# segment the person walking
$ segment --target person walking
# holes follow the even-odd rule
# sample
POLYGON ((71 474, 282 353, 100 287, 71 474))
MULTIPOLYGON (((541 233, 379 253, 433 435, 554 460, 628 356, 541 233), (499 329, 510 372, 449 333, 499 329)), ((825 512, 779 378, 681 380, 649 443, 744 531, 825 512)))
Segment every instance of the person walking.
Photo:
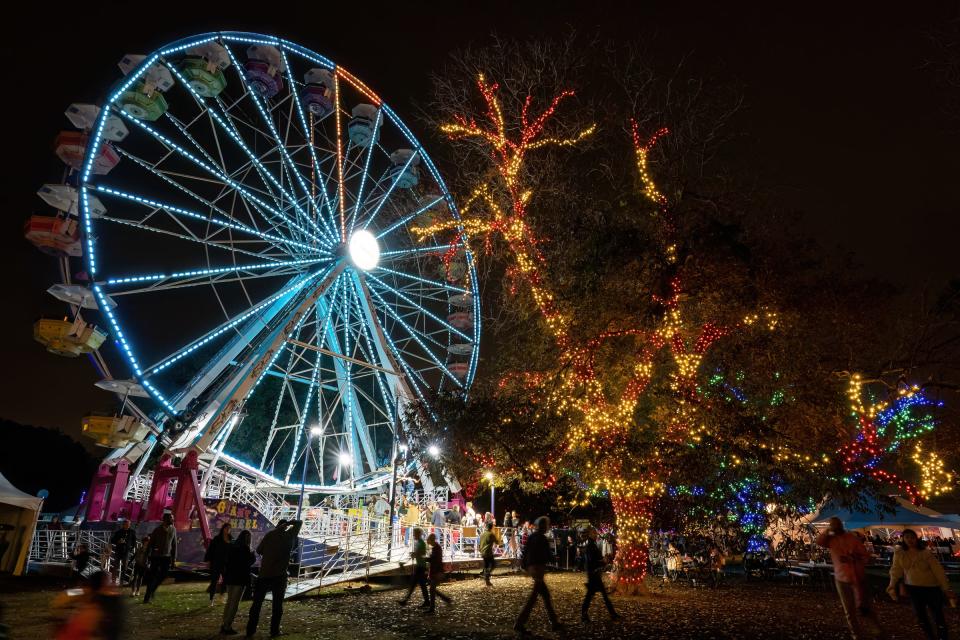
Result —
POLYGON ((944 599, 955 600, 943 568, 939 561, 911 529, 905 529, 901 535, 901 540, 894 552, 890 573, 890 581, 887 591, 895 601, 900 593, 898 587, 902 587, 910 600, 923 633, 928 640, 946 640, 949 636, 943 609, 944 599), (932 615, 936 628, 931 625, 928 613, 932 615))
POLYGON ((818 545, 829 549, 834 570, 835 584, 853 640, 864 637, 864 625, 869 634, 875 637, 885 638, 886 636, 871 605, 865 571, 865 564, 869 556, 863 544, 857 536, 844 530, 842 520, 833 516, 829 521, 828 529, 819 535, 815 541, 818 545))
POLYGON ((247 530, 243 530, 235 541, 229 544, 226 553, 226 557, 223 572, 227 595, 220 631, 221 635, 237 635, 238 633, 232 626, 241 599, 244 591, 250 584, 251 578, 251 569, 255 561, 255 556, 251 548, 252 534, 247 530))
POLYGON ((599 592, 603 599, 605 605, 612 620, 617 620, 619 616, 615 611, 603 581, 603 571, 604 563, 602 554, 596 542, 597 538, 597 532, 595 528, 589 527, 586 532, 586 541, 582 550, 585 571, 587 575, 586 592, 581 609, 581 619, 585 624, 590 622, 588 612, 590 604, 595 594, 599 592))
POLYGON ((131 596, 139 596, 141 587, 146 573, 149 559, 150 545, 150 536, 144 536, 141 542, 137 547, 133 555, 133 574, 131 580, 131 596))
POLYGON ((173 525, 173 519, 171 513, 164 513, 161 525, 160 523, 149 536, 150 540, 149 544, 150 548, 149 555, 150 561, 146 579, 147 585, 143 601, 146 605, 152 600, 157 588, 164 580, 170 568, 176 562, 177 548, 177 538, 176 531, 173 525))
POLYGON ((541 516, 535 522, 535 531, 529 535, 523 549, 522 560, 522 565, 533 580, 533 588, 527 601, 522 609, 514 626, 514 630, 522 634, 526 634, 525 625, 538 598, 542 596, 553 631, 559 631, 564 629, 554 610, 550 594, 545 581, 546 566, 552 562, 552 554, 547 534, 550 524, 549 517, 541 516))
MULTIPOLYGON (((422 538, 424 532, 418 527, 413 529, 413 547, 410 554, 413 564, 410 584, 404 597, 399 600, 399 604, 406 606, 415 588, 419 585, 424 602, 420 608, 429 608, 431 602, 427 587, 427 552, 426 545, 422 538)), ((436 538, 435 534, 431 533, 430 536, 436 538)))
POLYGON ((213 606, 215 596, 220 579, 224 572, 229 547, 233 541, 231 533, 231 526, 229 522, 223 524, 218 534, 210 542, 207 548, 204 556, 204 560, 209 563, 210 577, 210 583, 207 590, 209 594, 209 605, 213 606))
POLYGON ((256 550, 261 557, 261 564, 254 591, 246 629, 246 637, 252 637, 257 629, 262 606, 267 593, 271 592, 272 600, 271 627, 270 637, 281 636, 281 623, 290 557, 297 541, 297 537, 303 523, 301 519, 289 521, 281 519, 275 528, 263 536, 256 550))
POLYGON ((490 579, 495 565, 494 550, 496 545, 503 544, 495 531, 491 522, 487 522, 484 526, 484 531, 479 540, 479 548, 480 554, 483 560, 483 569, 482 573, 486 586, 493 586, 490 579))
POLYGON ((429 534, 427 541, 430 547, 429 568, 430 594, 429 613, 435 613, 436 601, 438 597, 447 604, 452 604, 451 598, 439 592, 438 588, 445 576, 442 549, 434 534, 429 534))
POLYGON ((136 545, 136 533, 131 528, 131 524, 129 519, 124 519, 117 530, 113 534, 110 541, 114 562, 115 580, 117 584, 124 584, 123 576, 129 562, 130 555, 136 545))

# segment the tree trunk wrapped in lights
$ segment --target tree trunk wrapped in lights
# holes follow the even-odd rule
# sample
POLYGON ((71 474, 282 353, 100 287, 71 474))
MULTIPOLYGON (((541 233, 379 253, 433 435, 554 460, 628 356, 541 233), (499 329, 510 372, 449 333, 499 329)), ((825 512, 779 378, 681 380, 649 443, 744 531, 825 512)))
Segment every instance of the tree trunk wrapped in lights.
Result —
POLYGON ((649 558, 649 546, 648 531, 650 530, 653 499, 647 496, 624 496, 610 493, 617 524, 617 592, 629 595, 642 595, 648 592, 644 582, 649 558))

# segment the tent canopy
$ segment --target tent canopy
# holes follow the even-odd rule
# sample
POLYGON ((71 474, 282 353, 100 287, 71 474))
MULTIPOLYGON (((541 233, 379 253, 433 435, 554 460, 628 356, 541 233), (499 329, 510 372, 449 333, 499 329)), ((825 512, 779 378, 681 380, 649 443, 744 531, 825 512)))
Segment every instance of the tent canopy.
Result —
POLYGON ((24 571, 36 523, 43 499, 22 492, 13 485, 0 473, 0 524, 7 525, 12 528, 12 535, 5 531, 0 533, 0 546, 4 547, 0 559, 0 571, 11 571, 17 576, 24 571))
POLYGON ((32 496, 16 488, 0 473, 0 504, 10 505, 34 511, 39 511, 42 499, 38 497, 32 496))
POLYGON ((855 529, 871 527, 897 526, 958 528, 960 521, 953 516, 945 516, 929 509, 918 507, 897 496, 892 512, 877 500, 872 501, 862 509, 848 509, 831 502, 824 505, 811 521, 814 524, 825 524, 832 517, 838 517, 847 529, 855 529))

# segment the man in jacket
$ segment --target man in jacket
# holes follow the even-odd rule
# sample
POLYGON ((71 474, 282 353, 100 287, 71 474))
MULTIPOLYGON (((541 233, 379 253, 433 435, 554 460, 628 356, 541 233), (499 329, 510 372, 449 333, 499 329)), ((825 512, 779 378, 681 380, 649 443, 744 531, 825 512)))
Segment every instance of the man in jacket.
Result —
POLYGON ((115 562, 115 578, 117 583, 123 584, 124 579, 123 575, 128 563, 130 554, 136 545, 136 533, 132 530, 128 519, 124 519, 119 528, 115 531, 111 537, 110 543, 113 551, 112 556, 115 562))
POLYGON ((581 620, 585 623, 589 623, 588 610, 594 595, 599 592, 602 596, 611 619, 615 620, 620 617, 615 611, 602 579, 603 559, 601 552, 596 542, 598 532, 593 527, 589 527, 586 532, 586 540, 582 552, 587 580, 586 586, 587 590, 581 609, 581 620))
POLYGON ((563 628, 553 608, 550 594, 545 581, 546 566, 552 561, 552 554, 547 534, 550 523, 549 517, 541 516, 535 522, 536 530, 529 535, 523 549, 522 560, 523 567, 533 580, 533 589, 514 626, 514 630, 522 634, 526 633, 525 625, 538 597, 542 596, 547 613, 553 630, 558 631, 563 628))
POLYGON ((494 550, 496 545, 503 544, 493 528, 493 523, 489 522, 484 525, 484 533, 480 536, 478 545, 480 553, 483 560, 483 575, 487 586, 491 586, 490 578, 495 565, 494 550))
POLYGON ((176 562, 177 548, 177 534, 173 524, 173 519, 171 513, 165 513, 162 518, 162 522, 150 535, 150 563, 147 578, 147 586, 143 602, 148 604, 152 599, 156 590, 166 577, 170 568, 176 562))
POLYGON ((256 550, 261 557, 261 564, 256 583, 246 629, 246 637, 252 637, 256 632, 263 602, 268 591, 272 594, 271 638, 281 635, 281 623, 290 557, 297 541, 297 536, 303 524, 302 520, 280 520, 275 528, 263 536, 256 550))

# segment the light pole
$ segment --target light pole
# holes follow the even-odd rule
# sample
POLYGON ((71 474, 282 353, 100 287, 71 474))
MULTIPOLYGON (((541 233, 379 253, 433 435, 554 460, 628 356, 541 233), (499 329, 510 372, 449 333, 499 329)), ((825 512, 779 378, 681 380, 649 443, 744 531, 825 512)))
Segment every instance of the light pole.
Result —
POLYGON ((321 435, 323 430, 320 426, 314 426, 309 430, 304 450, 304 459, 302 469, 301 482, 301 486, 296 519, 300 521, 305 497, 305 483, 308 459, 310 451, 310 445, 313 437, 321 435))
POLYGON ((491 512, 490 512, 494 522, 496 521, 495 512, 495 495, 494 476, 493 472, 489 471, 485 473, 486 480, 490 483, 491 495, 491 512))

